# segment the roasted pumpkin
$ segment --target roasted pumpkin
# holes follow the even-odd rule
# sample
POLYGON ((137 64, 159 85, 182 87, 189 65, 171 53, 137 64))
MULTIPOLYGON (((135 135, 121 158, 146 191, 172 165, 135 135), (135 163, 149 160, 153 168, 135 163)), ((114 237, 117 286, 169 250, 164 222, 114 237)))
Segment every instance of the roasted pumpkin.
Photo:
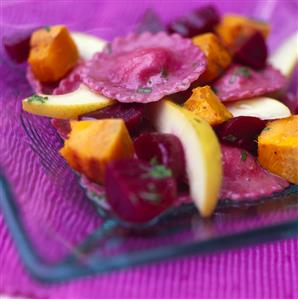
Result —
POLYGON ((277 120, 269 122, 258 138, 258 161, 267 170, 286 179, 292 183, 298 184, 298 115, 294 115, 287 118, 277 120))
POLYGON ((67 140, 65 141, 64 146, 60 151, 61 154, 72 168, 84 174, 91 180, 100 184, 104 183, 104 176, 107 163, 114 160, 124 158, 131 158, 134 154, 134 150, 133 143, 122 119, 106 119, 102 120, 71 121, 71 131, 67 140))
POLYGON ((54 82, 59 80, 65 76, 67 72, 71 70, 76 64, 79 57, 79 53, 77 47, 68 30, 65 26, 60 25, 43 28, 36 31, 32 34, 30 42, 31 47, 28 61, 36 78, 40 81, 45 83, 48 82, 54 82))
POLYGON ((184 107, 200 117, 204 119, 211 125, 216 125, 222 123, 227 120, 233 117, 231 113, 227 109, 212 90, 210 86, 206 86, 202 87, 198 87, 192 90, 192 94, 190 98, 184 103, 184 107))

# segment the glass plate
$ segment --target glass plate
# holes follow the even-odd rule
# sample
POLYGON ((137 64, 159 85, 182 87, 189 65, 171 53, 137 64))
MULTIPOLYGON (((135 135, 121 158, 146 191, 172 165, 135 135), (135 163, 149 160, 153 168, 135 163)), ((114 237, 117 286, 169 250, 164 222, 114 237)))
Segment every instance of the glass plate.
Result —
MULTIPOLYGON (((62 143, 54 128, 50 124, 50 119, 30 115, 21 111, 21 99, 33 93, 25 79, 25 66, 15 66, 6 59, 2 48, 1 52, 0 71, 1 80, 0 85, 1 94, 0 109, 1 113, 0 134, 0 206, 9 229, 18 249, 23 262, 34 277, 45 282, 64 281, 75 277, 94 274, 184 255, 209 253, 214 250, 222 250, 227 248, 275 239, 284 238, 298 234, 298 187, 293 185, 283 192, 268 198, 263 198, 254 203, 244 202, 238 205, 228 200, 220 203, 211 219, 201 219, 191 203, 170 210, 152 223, 142 227, 124 227, 116 219, 108 217, 98 205, 88 200, 83 188, 79 185, 78 178, 66 165, 58 152, 62 143)), ((279 12, 284 14, 284 22, 277 18, 274 30, 280 28, 279 23, 285 24, 283 34, 276 34, 280 38, 287 36, 293 29, 288 21, 288 11, 293 10, 290 1, 286 6, 282 0, 279 12)), ((244 8, 242 3, 226 2, 224 9, 242 12, 246 10, 252 12, 254 8, 253 1, 244 8)), ((58 13, 39 15, 34 12, 34 17, 40 17, 39 23, 58 23, 61 18, 58 13)), ((174 7, 176 16, 198 4, 194 3, 187 5, 176 1, 174 7)), ((95 25, 91 23, 81 24, 72 28, 79 30, 95 25)), ((135 8, 140 14, 143 9, 141 1, 135 8)), ((121 34, 126 24, 115 27, 121 34)), ((152 2, 161 12, 166 11, 156 3, 152 2)), ((3 35, 14 28, 4 27, 3 35)), ((90 7, 84 4, 80 9, 89 11, 90 7)), ((98 35, 101 35, 100 26, 105 26, 97 24, 98 35)), ((119 1, 119 8, 114 7, 113 11, 122 9, 119 1)), ((96 16, 94 22, 102 20, 96 16)), ((65 5, 61 2, 57 9, 65 5)), ((161 5, 169 7, 169 2, 161 5)), ((270 11, 263 9, 262 13, 270 11)))

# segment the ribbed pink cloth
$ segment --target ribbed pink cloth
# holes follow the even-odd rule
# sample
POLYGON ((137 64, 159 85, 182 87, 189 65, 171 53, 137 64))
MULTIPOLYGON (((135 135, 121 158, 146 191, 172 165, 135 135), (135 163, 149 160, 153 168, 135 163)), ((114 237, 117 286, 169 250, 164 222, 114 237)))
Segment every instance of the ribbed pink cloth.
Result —
MULTIPOLYGON (((186 257, 175 260, 137 267, 112 273, 77 280, 63 284, 49 285, 40 284, 32 279, 25 270, 3 220, 3 216, 0 211, 0 294, 14 294, 40 299, 146 299, 229 298, 269 298, 294 299, 298 298, 298 238, 226 251, 202 256, 186 257)), ((33 235, 38 235, 38 228, 48 223, 53 231, 58 230, 72 241, 93 230, 98 224, 98 218, 90 206, 81 203, 79 199, 83 197, 82 190, 64 186, 54 192, 53 202, 46 201, 45 194, 53 192, 47 178, 40 168, 40 164, 33 151, 23 145, 26 139, 19 123, 20 101, 29 91, 24 82, 25 73, 17 67, 7 66, 1 48, 0 113, 0 164, 4 169, 18 199, 28 214, 37 217, 40 209, 44 209, 44 218, 34 222, 28 228, 33 235), (78 197, 78 202, 71 202, 62 196, 66 193, 78 197), (65 228, 65 220, 69 226, 65 228), (89 218, 84 217, 87 212, 89 218)), ((83 1, 15 1, 1 0, 1 35, 28 26, 65 23, 73 30, 82 30, 106 38, 126 33, 132 29, 137 19, 148 6, 154 6, 165 20, 180 15, 205 1, 198 1, 83 1)), ((297 29, 297 1, 218 1, 217 5, 221 10, 239 12, 271 19, 273 38, 269 42, 271 47, 275 46, 285 37, 297 29)), ((55 260, 57 251, 54 243, 51 251, 43 250, 50 260, 55 260)), ((46 249, 47 238, 36 243, 36 247, 46 249)))

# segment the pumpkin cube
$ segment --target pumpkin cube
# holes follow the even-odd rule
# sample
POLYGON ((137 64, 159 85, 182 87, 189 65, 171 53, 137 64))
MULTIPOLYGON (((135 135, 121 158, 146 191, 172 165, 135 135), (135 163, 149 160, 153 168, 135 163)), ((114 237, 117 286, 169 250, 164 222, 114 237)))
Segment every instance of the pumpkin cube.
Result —
POLYGON ((39 81, 45 83, 58 81, 66 75, 76 64, 79 57, 79 53, 77 47, 68 30, 65 26, 60 25, 40 29, 34 32, 31 37, 30 44, 31 47, 28 60, 34 74, 39 81))
POLYGON ((215 28, 216 32, 224 43, 233 54, 234 49, 238 48, 239 44, 242 44, 244 40, 250 37, 256 31, 261 32, 265 39, 269 35, 270 27, 267 23, 247 18, 243 16, 232 14, 234 15, 225 15, 222 20, 220 24, 215 28))
POLYGON ((204 119, 211 125, 217 125, 233 117, 231 113, 227 109, 212 90, 210 86, 205 86, 203 87, 198 87, 192 90, 192 94, 190 98, 184 103, 184 107, 191 111, 195 114, 204 119))
POLYGON ((215 34, 211 33, 205 33, 207 34, 198 35, 192 39, 193 43, 201 49, 204 53, 206 57, 207 61, 207 68, 206 70, 199 79, 200 82, 207 83, 217 78, 231 63, 231 57, 229 53, 215 34))
POLYGON ((101 120, 71 121, 71 131, 67 140, 65 141, 64 146, 60 151, 61 154, 72 168, 84 174, 91 180, 100 184, 104 183, 105 168, 108 163, 114 160, 133 157, 134 153, 133 143, 123 120, 121 119, 104 119, 101 120))
POLYGON ((258 161, 263 167, 271 172, 284 178, 292 183, 298 184, 298 115, 294 115, 287 118, 277 120, 269 122, 258 138, 258 161))

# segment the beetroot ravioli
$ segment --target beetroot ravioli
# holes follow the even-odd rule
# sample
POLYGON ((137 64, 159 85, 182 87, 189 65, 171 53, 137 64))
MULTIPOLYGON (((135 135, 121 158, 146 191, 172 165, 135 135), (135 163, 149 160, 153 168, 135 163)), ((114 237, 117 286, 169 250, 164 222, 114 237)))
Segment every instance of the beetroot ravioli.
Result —
POLYGON ((142 34, 131 34, 125 37, 116 38, 113 42, 107 45, 103 52, 95 54, 93 58, 87 62, 82 71, 82 80, 88 87, 95 91, 100 93, 109 98, 116 99, 120 102, 134 102, 147 103, 157 101, 167 95, 188 89, 191 83, 196 80, 206 70, 206 60, 204 54, 199 48, 192 44, 191 40, 183 38, 177 34, 169 35, 163 32, 155 34, 147 32, 142 34))

